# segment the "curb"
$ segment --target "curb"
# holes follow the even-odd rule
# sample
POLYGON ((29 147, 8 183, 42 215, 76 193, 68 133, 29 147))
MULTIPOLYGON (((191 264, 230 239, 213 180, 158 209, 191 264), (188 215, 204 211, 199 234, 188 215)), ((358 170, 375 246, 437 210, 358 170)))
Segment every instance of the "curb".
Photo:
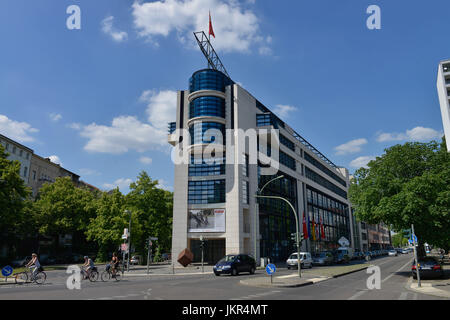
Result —
POLYGON ((411 277, 405 286, 407 290, 427 295, 433 296, 450 299, 450 293, 446 292, 446 291, 435 288, 436 287, 431 284, 426 284, 426 286, 423 286, 423 283, 421 289, 415 288, 412 287, 413 283, 412 284, 413 281, 411 277), (431 292, 429 291, 423 290, 423 288, 428 288, 426 289, 431 290, 431 292))
POLYGON ((347 275, 353 273, 363 270, 367 269, 368 268, 374 265, 369 265, 367 266, 362 267, 358 269, 357 269, 347 272, 336 275, 333 275, 332 278, 336 278, 347 275))

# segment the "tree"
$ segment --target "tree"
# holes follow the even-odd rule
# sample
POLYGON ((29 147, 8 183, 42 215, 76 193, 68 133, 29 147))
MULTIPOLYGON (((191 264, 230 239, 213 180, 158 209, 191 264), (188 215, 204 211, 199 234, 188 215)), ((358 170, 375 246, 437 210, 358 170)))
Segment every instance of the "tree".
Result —
POLYGON ((408 239, 404 237, 402 233, 398 233, 392 236, 392 245, 396 248, 400 248, 406 246, 408 243, 408 239))
POLYGON ((173 194, 170 192, 157 187, 159 181, 151 179, 145 171, 140 173, 136 182, 131 183, 130 187, 131 191, 127 196, 127 207, 132 213, 132 220, 131 235, 132 243, 136 249, 142 256, 146 256, 145 251, 145 245, 149 236, 158 237, 158 241, 156 243, 160 250, 168 250, 171 246, 172 220, 172 202, 173 194))
POLYGON ((39 226, 39 232, 44 235, 53 236, 57 240, 59 234, 72 234, 83 235, 89 224, 91 218, 95 217, 96 206, 95 205, 95 194, 84 188, 77 188, 69 177, 62 178, 56 178, 55 182, 51 184, 47 183, 41 188, 39 196, 34 204, 34 208, 39 226))
POLYGON ((109 193, 103 192, 96 205, 96 216, 91 219, 86 231, 87 239, 97 242, 99 249, 97 259, 101 261, 106 261, 108 252, 116 250, 121 242, 121 236, 123 233, 123 229, 128 226, 128 220, 124 214, 125 197, 117 188, 109 193))
POLYGON ((450 155, 446 149, 444 140, 440 145, 433 141, 428 143, 410 142, 388 148, 383 155, 370 162, 367 168, 360 168, 355 172, 353 182, 349 190, 349 197, 355 209, 355 213, 358 218, 371 224, 383 222, 393 226, 394 232, 410 228, 414 224, 416 234, 420 243, 428 243, 448 250, 450 245, 450 221, 449 217, 450 205, 450 155))
POLYGON ((20 175, 20 168, 21 166, 19 161, 12 161, 7 159, 8 154, 5 151, 4 147, 0 143, 0 243, 7 244, 14 243, 19 235, 17 231, 24 226, 22 222, 24 218, 24 208, 26 205, 25 200, 31 195, 31 190, 27 187, 20 175))

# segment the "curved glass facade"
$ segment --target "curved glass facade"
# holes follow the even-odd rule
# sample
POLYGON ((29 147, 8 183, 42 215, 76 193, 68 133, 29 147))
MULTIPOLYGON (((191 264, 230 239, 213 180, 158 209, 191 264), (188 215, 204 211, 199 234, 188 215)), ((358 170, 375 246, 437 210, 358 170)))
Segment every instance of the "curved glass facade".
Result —
POLYGON ((190 118, 198 117, 203 116, 211 116, 225 118, 225 100, 221 98, 210 96, 206 96, 197 98, 190 103, 190 118))
POLYGON ((224 74, 219 71, 211 69, 206 69, 197 71, 193 74, 189 81, 189 89, 191 93, 196 91, 203 90, 214 90, 218 91, 225 92, 225 87, 233 83, 231 79, 224 74))
POLYGON ((220 123, 212 122, 199 122, 192 125, 189 129, 191 140, 191 145, 198 144, 220 143, 225 144, 225 125, 220 123), (215 129, 209 132, 205 134, 206 130, 215 129), (221 134, 222 141, 220 141, 219 136, 221 134))

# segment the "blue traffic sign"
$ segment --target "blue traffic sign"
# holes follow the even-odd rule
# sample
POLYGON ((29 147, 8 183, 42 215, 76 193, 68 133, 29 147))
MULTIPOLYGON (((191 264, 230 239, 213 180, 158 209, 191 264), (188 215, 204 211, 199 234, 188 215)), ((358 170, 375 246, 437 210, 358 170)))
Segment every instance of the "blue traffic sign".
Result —
POLYGON ((276 268, 274 264, 268 264, 266 267, 266 271, 268 275, 271 275, 276 272, 276 268))
POLYGON ((418 241, 417 236, 413 234, 411 238, 409 240, 410 243, 416 242, 417 244, 418 241))
POLYGON ((2 270, 2 274, 5 278, 6 277, 10 276, 13 272, 13 268, 11 266, 7 266, 3 268, 2 270))

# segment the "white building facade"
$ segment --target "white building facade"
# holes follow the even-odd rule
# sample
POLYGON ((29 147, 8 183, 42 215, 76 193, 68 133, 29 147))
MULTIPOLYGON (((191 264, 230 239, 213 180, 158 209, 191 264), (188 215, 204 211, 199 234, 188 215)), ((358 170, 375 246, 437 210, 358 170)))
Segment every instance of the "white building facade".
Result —
POLYGON ((20 176, 24 181, 27 186, 29 181, 31 162, 32 157, 33 153, 33 150, 5 136, 0 134, 0 143, 4 146, 5 150, 9 155, 7 159, 12 161, 16 160, 20 162, 21 166, 20 171, 20 176))
POLYGON ((194 254, 194 261, 200 261, 200 237, 206 238, 205 261, 215 263, 226 254, 244 253, 254 255, 259 263, 261 257, 267 257, 276 262, 285 260, 296 249, 290 235, 296 231, 296 220, 290 206, 281 199, 255 199, 256 192, 266 183, 279 176, 284 175, 266 186, 262 194, 283 197, 291 202, 297 214, 300 233, 303 229, 303 216, 309 237, 302 245, 302 251, 315 252, 339 248, 338 240, 344 236, 354 248, 353 219, 348 198, 349 174, 345 168, 339 168, 249 93, 220 71, 209 69, 196 71, 190 80, 189 90, 178 92, 176 122, 169 124, 169 143, 177 147, 175 152, 185 154, 185 161, 175 162, 172 255, 175 261, 182 249, 189 248, 194 254), (215 156, 223 150, 224 163, 213 163, 206 161, 204 156, 209 146, 213 146, 215 156), (239 129, 249 134, 250 139, 242 141, 229 131, 239 129), (276 159, 272 172, 267 174, 266 158, 276 159), (210 130, 223 134, 223 140, 210 134, 210 130), (275 137, 267 133, 274 128, 279 134, 275 137))
POLYGON ((446 141, 447 149, 450 153, 450 60, 440 62, 438 69, 437 84, 437 88, 440 104, 441 113, 446 141))

